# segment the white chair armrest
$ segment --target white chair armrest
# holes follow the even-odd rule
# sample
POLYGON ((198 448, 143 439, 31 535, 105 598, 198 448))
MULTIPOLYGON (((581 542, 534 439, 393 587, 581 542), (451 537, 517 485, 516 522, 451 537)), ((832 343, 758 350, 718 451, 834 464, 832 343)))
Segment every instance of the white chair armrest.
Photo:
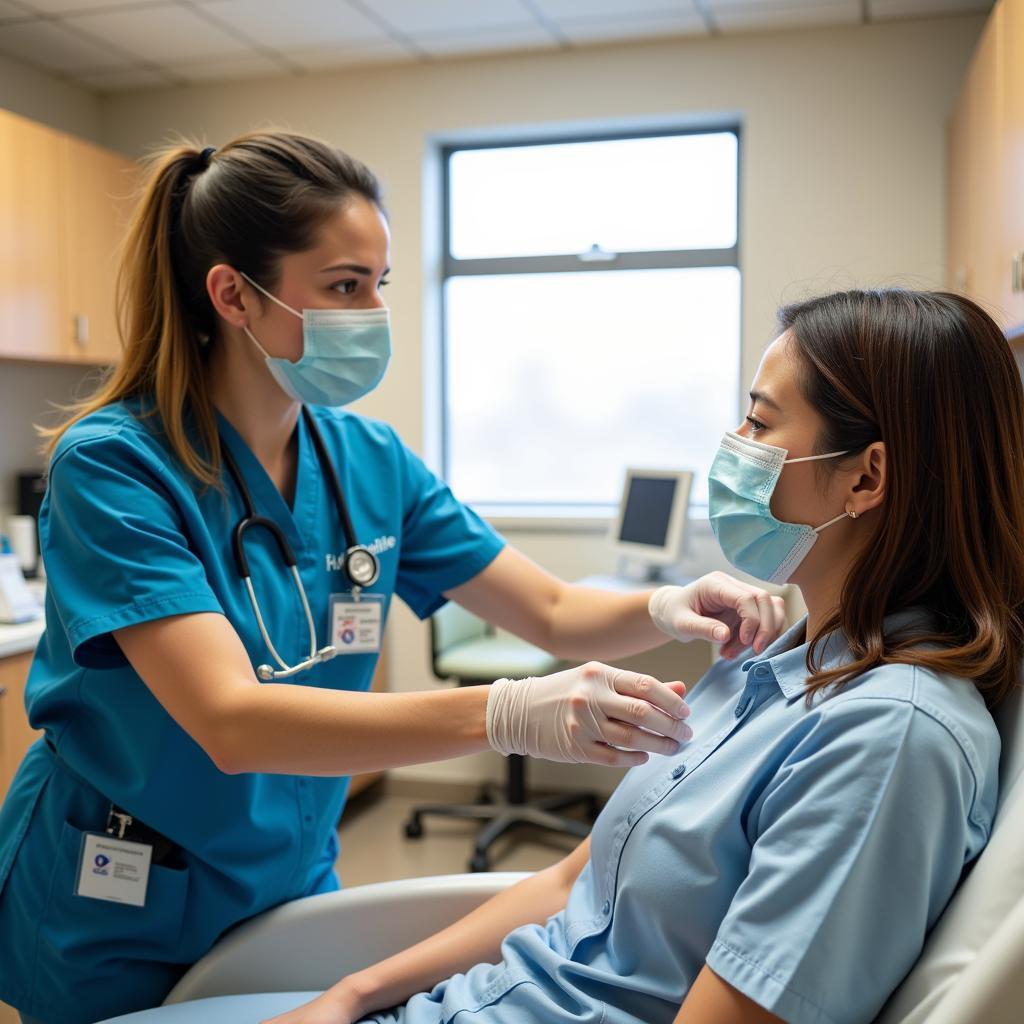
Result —
POLYGON ((528 874, 507 872, 438 876, 372 884, 301 899, 279 906, 237 927, 187 972, 167 997, 165 1005, 214 996, 251 993, 324 990, 344 976, 371 965, 439 931, 506 888, 526 878, 528 874))

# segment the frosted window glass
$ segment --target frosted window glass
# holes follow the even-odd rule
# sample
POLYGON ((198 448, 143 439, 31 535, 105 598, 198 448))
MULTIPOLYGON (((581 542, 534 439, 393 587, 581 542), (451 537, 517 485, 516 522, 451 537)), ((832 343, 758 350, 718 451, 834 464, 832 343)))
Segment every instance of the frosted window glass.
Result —
POLYGON ((446 284, 449 474, 457 496, 471 503, 616 503, 626 465, 695 469, 694 502, 707 502, 707 472, 723 432, 737 425, 739 384, 740 274, 736 268, 711 268, 453 277, 446 284))
POLYGON ((595 244, 610 252, 728 248, 737 242, 737 136, 730 132, 456 151, 450 158, 450 254, 459 259, 581 253, 595 244))

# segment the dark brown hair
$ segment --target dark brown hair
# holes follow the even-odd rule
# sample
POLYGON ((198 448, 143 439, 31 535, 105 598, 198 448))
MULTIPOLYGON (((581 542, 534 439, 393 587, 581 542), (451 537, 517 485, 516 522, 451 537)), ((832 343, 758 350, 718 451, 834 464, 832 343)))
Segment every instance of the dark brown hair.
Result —
POLYGON ((269 289, 277 282, 281 256, 313 247, 318 229, 341 205, 359 196, 381 207, 381 191, 377 179, 362 163, 318 140, 277 130, 246 134, 215 151, 188 140, 163 148, 150 158, 123 247, 118 284, 118 312, 123 354, 118 366, 96 392, 68 410, 69 418, 57 428, 42 431, 50 455, 69 426, 98 408, 144 394, 179 460, 202 483, 219 483, 215 417, 205 386, 203 370, 209 349, 205 343, 216 336, 217 319, 204 284, 209 267, 226 262, 269 289), (200 445, 195 444, 184 424, 187 409, 198 427, 200 445))
POLYGON ((882 663, 910 663, 973 680, 992 706, 1018 684, 1024 641, 1024 392, 1008 343, 994 321, 975 302, 951 293, 892 290, 839 292, 786 307, 779 312, 780 327, 789 332, 803 366, 801 391, 826 422, 816 450, 861 452, 875 440, 886 446, 886 495, 864 549, 845 580, 840 606, 810 645, 808 691, 845 682, 882 663), (884 616, 913 606, 929 610, 934 624, 921 634, 885 637, 884 616), (837 629, 846 636, 854 661, 836 669, 822 670, 819 652, 826 637, 837 629))

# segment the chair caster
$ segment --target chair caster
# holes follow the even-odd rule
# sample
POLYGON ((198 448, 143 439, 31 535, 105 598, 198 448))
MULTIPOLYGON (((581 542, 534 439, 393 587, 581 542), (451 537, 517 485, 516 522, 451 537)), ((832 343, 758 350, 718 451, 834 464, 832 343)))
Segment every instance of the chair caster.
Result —
POLYGON ((423 827, 422 822, 418 817, 414 817, 407 822, 404 827, 404 831, 407 838, 413 839, 422 837, 423 833, 423 827))
POLYGON ((486 854, 475 852, 469 862, 469 870, 474 873, 489 872, 489 863, 486 854))

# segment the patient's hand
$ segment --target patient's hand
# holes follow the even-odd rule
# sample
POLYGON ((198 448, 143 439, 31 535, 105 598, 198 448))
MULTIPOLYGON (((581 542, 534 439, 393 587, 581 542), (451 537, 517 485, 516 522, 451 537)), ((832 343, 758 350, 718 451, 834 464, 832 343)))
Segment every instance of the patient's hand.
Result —
POLYGON ((326 991, 319 997, 289 1012, 261 1022, 261 1024, 351 1024, 365 1016, 360 1010, 356 996, 341 982, 326 991))
POLYGON ((720 644, 722 657, 732 658, 751 645, 758 655, 782 633, 785 627, 785 612, 783 600, 762 589, 737 580, 724 573, 715 571, 683 587, 666 585, 653 592, 649 604, 650 617, 659 629, 675 639, 685 642, 699 637, 720 644))

